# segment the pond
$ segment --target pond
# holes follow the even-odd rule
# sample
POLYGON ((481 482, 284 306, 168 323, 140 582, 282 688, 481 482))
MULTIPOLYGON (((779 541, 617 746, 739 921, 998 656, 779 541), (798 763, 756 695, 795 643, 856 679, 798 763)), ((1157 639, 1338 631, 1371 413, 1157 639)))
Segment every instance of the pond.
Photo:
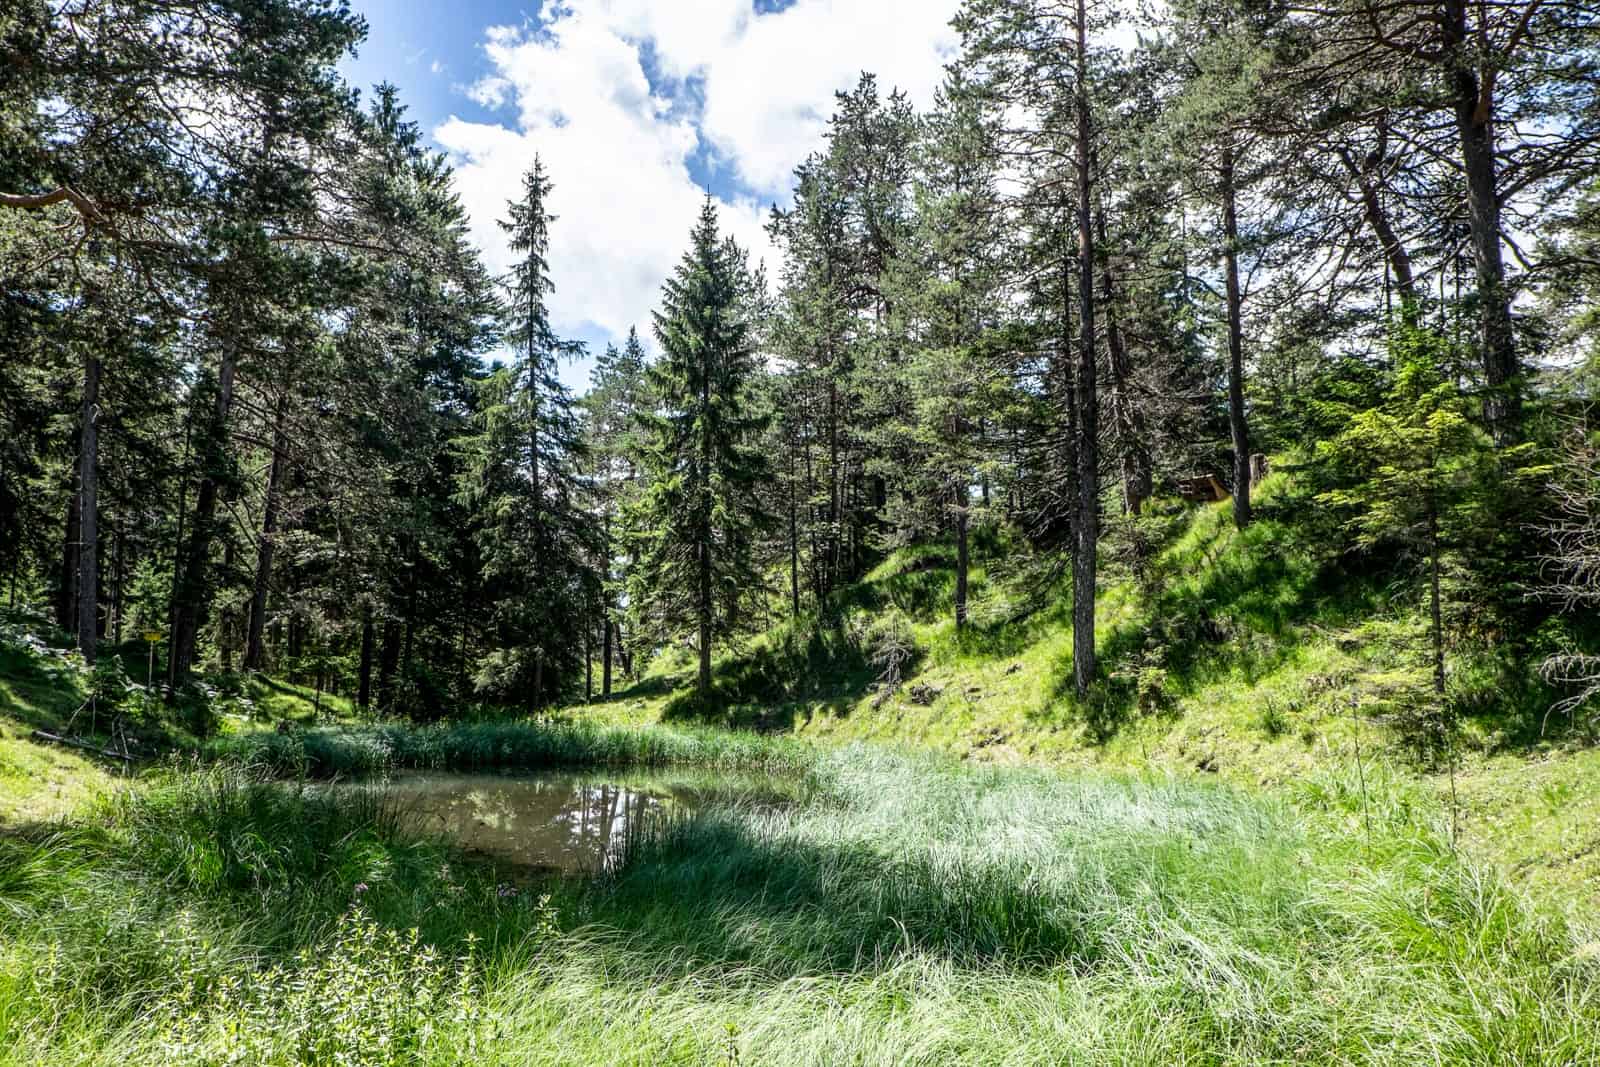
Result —
POLYGON ((426 834, 444 836, 463 849, 525 867, 591 875, 610 868, 621 855, 630 836, 654 820, 690 814, 715 800, 774 803, 792 794, 793 783, 764 776, 715 776, 691 773, 580 774, 556 772, 524 772, 517 775, 404 772, 380 784, 351 783, 335 788, 373 790, 395 806, 407 827, 426 834))

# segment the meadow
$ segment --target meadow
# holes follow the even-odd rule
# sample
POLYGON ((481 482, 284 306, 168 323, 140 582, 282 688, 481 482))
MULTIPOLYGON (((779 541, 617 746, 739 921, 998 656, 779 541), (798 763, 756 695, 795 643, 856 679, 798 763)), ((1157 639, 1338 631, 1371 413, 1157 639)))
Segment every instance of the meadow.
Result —
MULTIPOLYGON (((638 835, 619 870, 597 879, 549 878, 472 859, 410 834, 380 799, 306 790, 262 764, 172 765, 102 799, 80 819, 9 828, 0 837, 0 1061, 11 1063, 502 1063, 506 1064, 1381 1063, 1579 1064, 1600 1061, 1600 944, 1561 912, 1541 907, 1450 847, 1436 803, 1400 776, 1323 777, 1278 800, 1158 773, 1114 775, 972 765, 947 757, 858 744, 830 750, 751 739, 800 782, 792 805, 725 801, 638 835)), ((525 752, 576 754, 582 738, 595 740, 594 766, 616 766, 619 746, 605 734, 523 725, 525 752)), ((684 743, 672 730, 644 728, 634 751, 657 754, 684 743)))

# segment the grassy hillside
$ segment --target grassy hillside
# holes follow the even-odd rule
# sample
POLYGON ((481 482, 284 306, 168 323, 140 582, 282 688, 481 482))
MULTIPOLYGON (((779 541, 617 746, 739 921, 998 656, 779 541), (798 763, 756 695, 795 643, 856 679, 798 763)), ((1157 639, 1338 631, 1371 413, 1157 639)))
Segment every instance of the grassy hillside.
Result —
POLYGON ((193 715, 205 714, 209 730, 249 730, 283 721, 307 725, 351 715, 349 700, 323 694, 319 705, 311 690, 264 676, 232 676, 205 680, 203 710, 198 699, 170 708, 144 705, 142 684, 150 670, 144 646, 131 643, 104 656, 99 676, 84 670, 70 650, 70 641, 42 620, 23 613, 0 618, 0 824, 47 820, 66 815, 93 798, 107 793, 130 769, 122 761, 104 759, 84 750, 37 740, 34 732, 67 733, 94 746, 130 751, 143 763, 176 749, 195 748, 193 715), (125 713, 116 721, 88 701, 97 686, 114 692, 125 713))
MULTIPOLYGON (((693 700, 688 654, 660 656, 640 683, 604 702, 573 711, 573 717, 625 723, 704 722, 786 732, 819 740, 905 743, 979 760, 1210 774, 1261 787, 1293 786, 1329 767, 1384 766, 1384 773, 1421 778, 1443 805, 1450 794, 1449 757, 1416 721, 1431 706, 1419 599, 1394 574, 1351 574, 1296 519, 1308 506, 1288 474, 1268 477, 1257 499, 1257 521, 1242 534, 1233 527, 1227 503, 1191 508, 1171 501, 1159 505, 1137 534, 1154 547, 1136 575, 1124 531, 1110 544, 1097 621, 1098 648, 1106 677, 1098 700, 1081 703, 1072 692, 1070 593, 1065 580, 992 538, 980 539, 971 581, 971 625, 959 634, 952 619, 954 549, 937 545, 900 550, 834 600, 827 615, 783 622, 717 661, 718 702, 708 711, 693 700), (888 619, 908 632, 915 650, 890 693, 871 659, 888 619)), ((1540 732, 1552 695, 1529 669, 1481 648, 1453 648, 1453 697, 1464 711, 1454 755, 1461 838, 1505 864, 1517 880, 1600 902, 1600 750, 1563 720, 1540 732)))

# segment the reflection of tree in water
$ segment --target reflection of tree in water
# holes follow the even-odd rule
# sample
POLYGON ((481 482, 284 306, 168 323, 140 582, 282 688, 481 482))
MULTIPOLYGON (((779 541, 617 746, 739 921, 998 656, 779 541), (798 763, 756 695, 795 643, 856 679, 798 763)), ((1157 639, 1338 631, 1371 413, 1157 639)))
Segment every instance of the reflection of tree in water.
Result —
POLYGON ((620 854, 630 828, 636 828, 648 814, 661 807, 661 800, 650 795, 625 789, 610 783, 587 784, 575 783, 570 795, 570 802, 554 822, 566 828, 569 851, 580 857, 586 866, 599 868, 620 854))
POLYGON ((612 783, 569 778, 515 779, 487 782, 480 778, 435 777, 405 781, 403 806, 422 828, 451 835, 464 847, 501 855, 524 863, 590 870, 602 869, 619 855, 629 832, 664 805, 661 797, 612 783))

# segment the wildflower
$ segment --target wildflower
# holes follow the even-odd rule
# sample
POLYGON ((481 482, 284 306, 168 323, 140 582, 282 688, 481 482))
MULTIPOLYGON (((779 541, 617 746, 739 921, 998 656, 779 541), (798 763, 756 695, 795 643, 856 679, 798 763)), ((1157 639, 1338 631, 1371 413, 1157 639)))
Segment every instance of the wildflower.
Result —
POLYGON ((364 882, 357 882, 353 888, 355 895, 361 895, 368 891, 369 887, 368 884, 364 882))
POLYGON ((505 883, 501 883, 497 888, 497 895, 503 899, 517 896, 518 890, 512 885, 505 883))

